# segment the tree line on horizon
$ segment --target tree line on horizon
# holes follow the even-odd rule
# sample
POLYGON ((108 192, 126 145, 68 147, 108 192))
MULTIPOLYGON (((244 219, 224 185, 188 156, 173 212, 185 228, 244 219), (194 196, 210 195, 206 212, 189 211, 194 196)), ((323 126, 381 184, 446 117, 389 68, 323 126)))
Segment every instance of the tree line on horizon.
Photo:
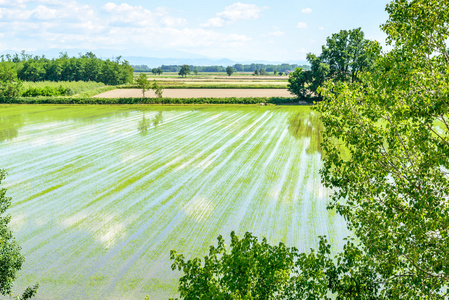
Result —
POLYGON ((7 72, 13 74, 18 80, 34 82, 43 81, 90 81, 101 82, 107 85, 115 85, 128 83, 132 83, 133 79, 133 69, 126 60, 122 60, 120 56, 112 60, 108 59, 104 60, 99 58, 92 52, 88 52, 77 57, 69 57, 66 52, 61 52, 58 58, 49 59, 44 56, 33 56, 22 51, 19 56, 19 53, 12 54, 0 55, 0 76, 7 72))
MULTIPOLYGON (((231 66, 235 72, 249 72, 253 73, 255 70, 259 70, 263 69, 267 72, 291 72, 297 68, 301 68, 305 70, 310 70, 310 65, 286 64, 281 64, 277 65, 271 64, 257 64, 253 63, 251 64, 235 64, 231 66)), ((151 68, 146 65, 131 65, 135 72, 152 72, 153 69, 160 69, 164 72, 180 72, 183 65, 162 65, 157 68, 151 68)), ((227 73, 227 67, 223 66, 202 66, 188 65, 191 71, 196 70, 199 72, 220 72, 227 73)))

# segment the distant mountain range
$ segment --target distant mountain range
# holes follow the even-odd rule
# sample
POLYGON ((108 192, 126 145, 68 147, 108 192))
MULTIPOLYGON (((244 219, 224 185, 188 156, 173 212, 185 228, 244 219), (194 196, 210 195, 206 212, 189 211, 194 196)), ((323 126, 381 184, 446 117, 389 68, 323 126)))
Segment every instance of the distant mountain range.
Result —
MULTIPOLYGON (((216 59, 194 54, 187 53, 179 51, 171 51, 162 53, 157 52, 153 52, 148 56, 130 56, 122 55, 122 59, 126 60, 132 65, 146 65, 151 68, 158 67, 162 65, 184 65, 182 64, 201 66, 232 66, 236 64, 249 64, 256 63, 270 65, 268 64, 278 65, 284 63, 303 65, 308 65, 309 63, 303 60, 277 61, 255 60, 242 60, 237 61, 224 58, 216 59)), ((66 50, 58 49, 49 49, 51 50, 33 51, 28 51, 25 53, 39 56, 44 55, 49 58, 57 58, 61 52, 66 52, 70 56, 77 56, 80 54, 84 54, 91 50, 79 49, 70 49, 66 50)), ((92 51, 96 56, 105 59, 118 57, 117 51, 98 49, 92 51)), ((12 54, 17 53, 16 51, 3 51, 0 54, 12 54)))

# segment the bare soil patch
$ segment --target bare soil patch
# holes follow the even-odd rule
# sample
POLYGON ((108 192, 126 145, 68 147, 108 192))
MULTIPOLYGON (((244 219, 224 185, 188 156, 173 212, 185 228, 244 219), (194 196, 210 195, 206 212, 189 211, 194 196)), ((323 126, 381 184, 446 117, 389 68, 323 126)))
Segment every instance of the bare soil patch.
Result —
MULTIPOLYGON (((163 97, 168 98, 220 98, 235 97, 239 98, 256 97, 293 97, 286 89, 166 89, 163 93, 163 97)), ((138 98, 142 97, 142 89, 118 89, 106 92, 93 96, 99 98, 138 98)), ((153 91, 147 91, 144 97, 154 98, 156 96, 153 91)))

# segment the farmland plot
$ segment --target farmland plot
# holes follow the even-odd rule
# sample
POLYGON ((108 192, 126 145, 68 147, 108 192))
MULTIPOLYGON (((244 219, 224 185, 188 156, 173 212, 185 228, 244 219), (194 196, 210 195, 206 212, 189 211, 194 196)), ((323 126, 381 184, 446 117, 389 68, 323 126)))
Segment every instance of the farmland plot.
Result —
POLYGON ((174 248, 187 256, 203 256, 219 234, 227 238, 233 229, 240 235, 247 231, 266 237, 270 243, 284 242, 303 251, 316 246, 318 235, 326 235, 337 249, 341 248, 346 231, 344 222, 335 212, 326 211, 327 191, 321 186, 318 171, 321 166, 317 118, 307 107, 263 107, 221 106, 217 107, 71 106, 0 106, 0 166, 10 173, 4 182, 13 203, 9 211, 12 217, 11 226, 27 260, 16 283, 17 292, 36 282, 41 283, 37 298, 52 299, 89 298, 94 299, 112 298, 131 299, 143 298, 148 293, 152 299, 165 299, 176 294, 178 274, 170 270, 169 251, 174 248))
MULTIPOLYGON (((162 95, 166 98, 219 98, 234 97, 238 98, 251 97, 294 97, 285 89, 165 89, 162 95)), ((131 97, 138 98, 142 97, 142 89, 117 89, 115 90, 109 91, 93 96, 100 98, 126 98, 131 97)), ((151 90, 146 92, 146 97, 156 98, 155 92, 151 90)))

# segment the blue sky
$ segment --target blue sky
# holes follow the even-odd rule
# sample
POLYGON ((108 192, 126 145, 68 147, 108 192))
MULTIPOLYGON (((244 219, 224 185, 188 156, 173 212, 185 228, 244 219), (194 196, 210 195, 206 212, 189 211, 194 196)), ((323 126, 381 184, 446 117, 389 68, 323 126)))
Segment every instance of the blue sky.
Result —
POLYGON ((151 1, 127 0, 123 1, 77 0, 0 0, 0 52, 9 51, 36 51, 81 49, 113 55, 159 57, 188 57, 203 56, 213 58, 227 58, 239 61, 255 60, 274 61, 299 61, 304 60, 308 52, 319 53, 326 37, 342 29, 362 28, 368 38, 384 43, 385 36, 378 26, 386 21, 388 17, 384 9, 389 0, 326 0, 304 1, 300 0, 262 1, 230 1, 226 0, 204 1, 183 1, 179 0, 151 1))

